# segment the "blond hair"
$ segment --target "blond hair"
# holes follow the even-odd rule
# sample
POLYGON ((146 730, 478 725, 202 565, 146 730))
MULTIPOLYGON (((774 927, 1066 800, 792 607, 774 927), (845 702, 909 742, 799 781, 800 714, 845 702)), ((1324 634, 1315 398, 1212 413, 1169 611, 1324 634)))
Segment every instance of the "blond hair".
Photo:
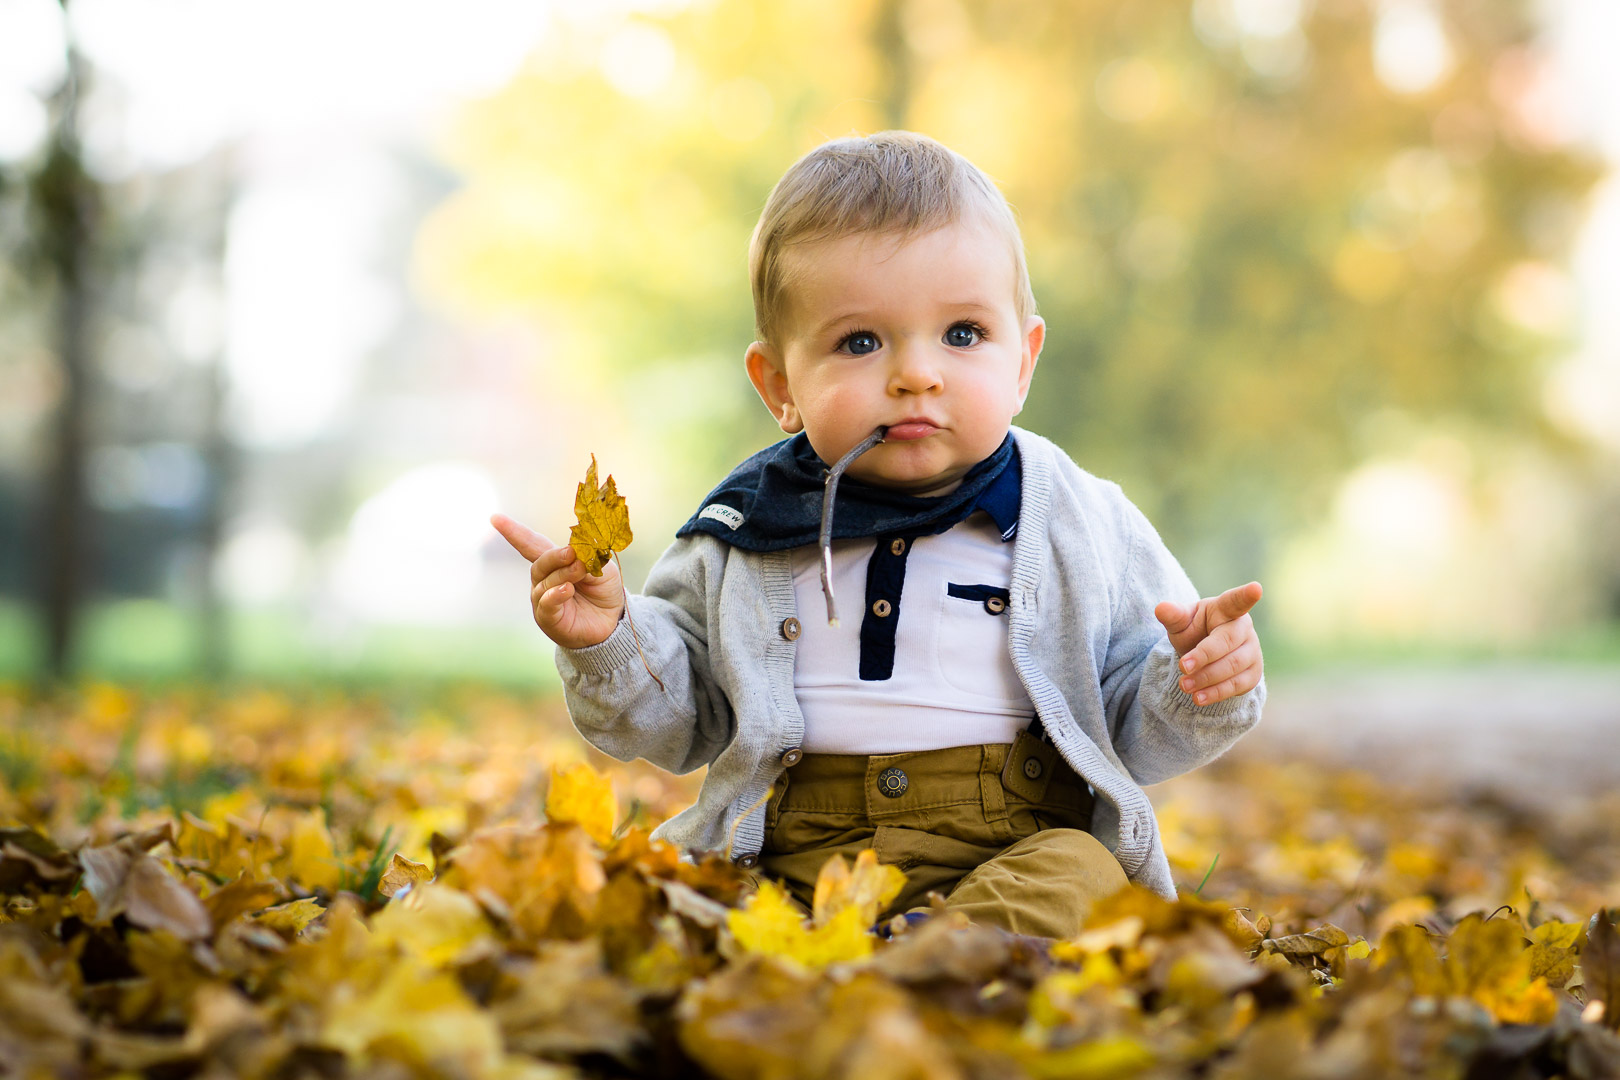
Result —
POLYGON ((1012 251, 1015 271, 1015 307, 1020 327, 1036 310, 1018 224, 1010 205, 992 180, 968 160, 932 138, 908 131, 894 130, 830 141, 810 151, 791 166, 771 190, 749 243, 749 267, 758 339, 768 343, 777 339, 789 283, 783 256, 793 245, 841 238, 865 232, 894 232, 903 239, 976 216, 1004 237, 1012 251))

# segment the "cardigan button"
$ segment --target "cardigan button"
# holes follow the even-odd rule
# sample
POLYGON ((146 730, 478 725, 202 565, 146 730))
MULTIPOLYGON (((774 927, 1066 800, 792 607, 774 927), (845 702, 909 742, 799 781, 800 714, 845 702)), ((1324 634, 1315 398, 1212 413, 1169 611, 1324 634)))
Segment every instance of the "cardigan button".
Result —
POLYGON ((803 753, 801 747, 793 747, 786 750, 781 756, 780 760, 782 765, 788 767, 794 766, 802 759, 803 753))
POLYGON ((801 630, 801 622, 796 618, 792 617, 788 617, 781 622, 780 631, 783 637, 790 641, 796 640, 800 636, 801 630))
POLYGON ((757 862, 757 855, 750 853, 736 856, 733 860, 736 865, 745 869, 753 867, 757 862))
POLYGON ((887 618, 891 613, 892 607, 889 601, 885 599, 879 599, 873 603, 871 610, 878 618, 887 618))
POLYGON ((985 609, 992 615, 998 615, 1006 610, 1007 604, 1005 600, 998 596, 992 596, 987 598, 984 602, 985 609))
POLYGON ((899 538, 892 540, 890 547, 891 553, 895 556, 899 556, 905 553, 906 547, 906 540, 899 538))

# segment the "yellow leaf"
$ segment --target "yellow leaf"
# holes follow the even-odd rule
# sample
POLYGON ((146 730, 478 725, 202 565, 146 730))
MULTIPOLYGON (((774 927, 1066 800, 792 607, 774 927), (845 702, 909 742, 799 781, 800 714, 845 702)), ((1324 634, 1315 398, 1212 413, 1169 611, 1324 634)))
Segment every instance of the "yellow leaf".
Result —
POLYGON ((749 952, 763 954, 816 970, 833 963, 860 960, 872 955, 874 939, 869 932, 870 921, 863 919, 861 910, 855 906, 843 907, 824 925, 810 927, 783 890, 773 882, 765 881, 743 907, 728 915, 728 928, 739 946, 749 952))
POLYGON ((1501 1023, 1542 1025, 1551 1023, 1558 1011, 1558 1002, 1545 978, 1536 978, 1523 987, 1505 990, 1499 989, 1477 993, 1473 996, 1501 1023))
POLYGON ((1062 1078, 1066 1080, 1113 1080, 1137 1075, 1152 1065, 1156 1059, 1154 1053, 1140 1041, 1125 1035, 1113 1035, 1079 1043, 1070 1047, 1045 1054, 1028 1062, 1029 1075, 1038 1078, 1062 1078))
POLYGON ((879 863, 874 849, 868 848, 861 851, 856 858, 853 870, 841 855, 835 855, 824 863, 819 871, 813 899, 813 921, 816 926, 828 925, 843 911, 852 907, 860 912, 865 925, 869 926, 876 921, 878 914, 898 895, 906 880, 906 874, 896 866, 879 863))
POLYGON ((1577 922, 1567 922, 1549 921, 1534 928, 1529 936, 1534 944, 1567 949, 1574 947, 1584 931, 1584 924, 1577 922))
POLYGON ((584 480, 577 488, 575 510, 579 522, 571 530, 570 543, 590 574, 600 576, 613 551, 623 551, 633 540, 625 499, 618 494, 614 478, 610 474, 600 490, 597 483, 597 465, 593 454, 584 480))
POLYGON ((321 887, 336 889, 342 881, 342 871, 335 854, 334 845, 326 825, 324 811, 317 808, 308 813, 299 815, 293 825, 283 865, 286 876, 295 879, 310 889, 321 887))
POLYGON ((502 1056, 501 1036, 493 1016, 470 1000, 453 974, 425 971, 408 963, 373 963, 368 963, 330 1000, 318 1041, 366 1064, 378 1056, 400 1060, 427 1070, 438 1070, 457 1075, 479 1075, 502 1056))
POLYGON ((616 810, 616 802, 610 779, 582 761, 564 768, 553 767, 545 807, 547 819, 555 823, 574 823, 580 825, 590 837, 605 847, 612 843, 616 810))
POLYGON ((288 936, 293 936, 300 932, 311 922, 322 915, 325 910, 314 898, 305 898, 267 908, 252 917, 255 921, 288 936))
POLYGON ((406 954, 418 957, 431 967, 443 967, 461 958, 474 946, 486 946, 492 943, 491 928, 478 904, 465 893, 441 884, 421 884, 388 905, 372 919, 371 926, 376 944, 398 944, 406 954))

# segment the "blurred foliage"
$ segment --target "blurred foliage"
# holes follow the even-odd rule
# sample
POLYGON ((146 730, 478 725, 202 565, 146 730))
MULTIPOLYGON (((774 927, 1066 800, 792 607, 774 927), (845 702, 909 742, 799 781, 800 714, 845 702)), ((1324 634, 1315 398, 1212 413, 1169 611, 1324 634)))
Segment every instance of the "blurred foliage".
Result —
POLYGON ((696 780, 583 754, 555 703, 468 691, 409 701, 330 693, 218 692, 193 685, 154 695, 102 683, 38 698, 0 686, 0 1071, 8 1075, 549 1078, 644 1075, 809 1080, 883 1075, 936 1079, 1555 1076, 1599 1080, 1620 1072, 1620 939, 1612 909, 1620 876, 1620 807, 1612 793, 1556 814, 1490 797, 1394 789, 1366 774, 1240 753, 1155 791, 1176 876, 1205 884, 1175 904, 1133 889, 1098 902, 1079 936, 1060 941, 1012 936, 944 910, 884 941, 870 930, 899 873, 870 859, 826 864, 809 920, 719 855, 686 860, 646 831, 692 798, 696 780))
POLYGON ((544 328, 547 360, 538 391, 552 400, 598 398, 603 376, 634 404, 640 383, 660 388, 637 429, 669 446, 696 497, 746 452, 776 436, 736 364, 753 333, 744 252, 767 190, 793 159, 824 139, 896 126, 921 130, 956 148, 996 178, 1021 216, 1037 298, 1050 332, 1023 423, 1057 439, 1091 470, 1122 482, 1194 567, 1240 580, 1267 565, 1266 541, 1322 510, 1339 474, 1369 453, 1368 419, 1390 412, 1463 423, 1486 439, 1548 440, 1539 405, 1544 365, 1571 329, 1536 301, 1556 277, 1598 165, 1547 139, 1520 105, 1536 63, 1532 4, 1436 3, 1454 60, 1449 74, 1423 92, 1395 92, 1378 79, 1372 57, 1379 6, 1359 0, 1272 6, 1285 17, 1255 31, 1253 12, 1228 0, 1064 4, 977 0, 714 0, 632 19, 564 21, 507 88, 468 109, 446 137, 444 154, 466 181, 420 232, 417 276, 428 294, 465 317, 521 314, 544 328), (668 369, 686 373, 691 386, 672 394, 668 369))

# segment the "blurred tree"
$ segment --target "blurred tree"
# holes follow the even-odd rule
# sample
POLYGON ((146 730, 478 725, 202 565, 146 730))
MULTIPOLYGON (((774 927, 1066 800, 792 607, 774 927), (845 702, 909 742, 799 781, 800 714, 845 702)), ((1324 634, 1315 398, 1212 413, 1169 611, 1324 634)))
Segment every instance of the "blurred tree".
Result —
MULTIPOLYGON (((423 227, 416 254, 424 290, 462 315, 521 312, 546 328, 559 395, 608 379, 626 393, 664 364, 712 373, 716 356, 733 365, 752 335, 745 244, 767 190, 794 157, 829 137, 900 125, 938 136, 996 177, 1019 213, 1049 340, 1022 422, 1057 439, 1095 472, 1121 481, 1196 569, 1237 580, 1258 574, 1267 556, 1261 541, 1320 508, 1334 477, 1367 453, 1366 419, 1386 410, 1466 421, 1499 436, 1557 441, 1543 425, 1538 385, 1566 329, 1545 307, 1597 165, 1541 132, 1524 98, 1537 62, 1531 4, 1460 1, 1376 5, 1360 0, 1257 4, 1228 1, 1056 4, 1041 0, 712 0, 663 16, 562 22, 519 78, 463 115, 445 149, 467 182, 423 227)), ((739 373, 685 403, 692 425, 675 450, 691 454, 691 491, 702 492, 740 455, 776 434, 739 373)))
POLYGON ((46 639, 46 665, 51 676, 66 674, 84 580, 84 561, 86 549, 85 473, 91 322, 93 315, 93 263, 100 198, 97 182, 85 171, 79 139, 79 116, 87 80, 86 64, 69 35, 64 79, 51 104, 51 124, 43 163, 29 180, 29 202, 34 218, 35 257, 49 275, 55 296, 54 347, 62 380, 54 426, 53 457, 46 488, 48 502, 42 548, 44 570, 40 587, 46 639))

